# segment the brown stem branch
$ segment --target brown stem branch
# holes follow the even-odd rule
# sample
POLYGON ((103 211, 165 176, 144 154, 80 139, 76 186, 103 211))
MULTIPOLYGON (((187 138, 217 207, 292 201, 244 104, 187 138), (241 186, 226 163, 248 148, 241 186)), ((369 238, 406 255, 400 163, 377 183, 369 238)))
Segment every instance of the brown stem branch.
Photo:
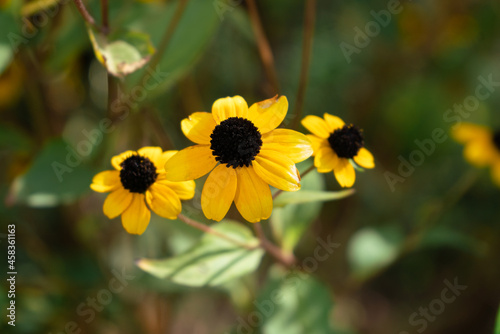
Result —
POLYGON ((102 24, 102 32, 107 35, 108 34, 110 30, 109 23, 108 4, 108 0, 101 0, 101 4, 102 24))
POLYGON ((247 0, 248 9, 252 27, 254 34, 256 38, 260 57, 263 64, 267 76, 273 89, 275 94, 278 94, 280 90, 279 85, 278 77, 275 69, 273 53, 264 32, 255 1, 256 0, 247 0))
POLYGON ((316 11, 316 0, 307 0, 306 4, 304 22, 304 35, 302 51, 302 59, 299 83, 294 111, 294 119, 290 128, 297 128, 299 124, 302 114, 309 74, 310 61, 312 50, 316 11))
POLYGON ((260 222, 256 222, 258 223, 254 223, 254 227, 257 237, 259 238, 261 247, 272 256, 286 267, 289 268, 295 263, 295 257, 291 254, 286 254, 279 248, 268 240, 265 236, 261 226, 260 222))
POLYGON ((95 20, 87 10, 85 6, 82 1, 83 0, 74 0, 75 5, 85 21, 89 24, 95 27, 95 20))
POLYGON ((241 242, 229 236, 219 232, 206 225, 187 217, 182 214, 179 214, 178 217, 180 220, 189 225, 204 232, 217 236, 230 242, 241 247, 251 250, 256 248, 259 247, 249 245, 241 242))

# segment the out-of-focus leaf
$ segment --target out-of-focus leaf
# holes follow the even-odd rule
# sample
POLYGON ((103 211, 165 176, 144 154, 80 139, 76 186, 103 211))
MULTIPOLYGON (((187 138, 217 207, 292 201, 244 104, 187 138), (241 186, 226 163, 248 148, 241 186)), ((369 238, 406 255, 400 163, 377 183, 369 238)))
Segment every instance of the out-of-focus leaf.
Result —
POLYGON ((495 329, 495 330, 494 334, 500 334, 500 309, 497 316, 496 324, 495 329))
POLYGON ((23 151, 25 152, 31 150, 33 142, 27 134, 12 126, 7 126, 0 124, 0 150, 8 150, 18 152, 23 151))
POLYGON ((88 31, 97 59, 104 65, 111 74, 118 77, 122 77, 134 72, 146 65, 155 51, 150 39, 149 35, 138 32, 128 31, 118 32, 109 37, 104 35, 89 28, 88 31))
POLYGON ((59 0, 35 0, 22 5, 21 11, 21 15, 24 17, 30 16, 54 6, 58 6, 59 4, 59 0))
POLYGON ((59 139, 47 143, 40 153, 35 157, 33 163, 26 173, 18 177, 14 182, 11 191, 11 195, 16 203, 24 203, 33 207, 49 207, 72 202, 85 192, 89 191, 89 187, 94 173, 90 168, 84 165, 84 157, 80 155, 69 145, 59 139))
MULTIPOLYGON (((141 70, 127 78, 126 83, 130 87, 146 84, 141 80, 153 71, 160 74, 153 77, 158 85, 147 97, 153 97, 163 92, 179 80, 196 62, 210 43, 220 23, 213 1, 197 0, 190 0, 184 10, 157 68, 141 70)), ((158 46, 171 22, 178 5, 179 1, 170 1, 166 3, 154 3, 143 5, 134 12, 128 22, 133 22, 127 26, 135 30, 146 32, 150 35, 153 44, 158 46)))
MULTIPOLYGON (((331 294, 326 287, 307 274, 294 272, 284 272, 273 267, 271 278, 269 282, 255 303, 256 308, 255 312, 259 313, 259 318, 263 319, 263 333, 276 333, 299 334, 306 333, 311 334, 338 333, 331 323, 330 319, 330 315, 333 305, 331 294)), ((248 318, 249 321, 240 322, 239 332, 244 329, 250 333, 258 328, 254 328, 255 320, 248 318)))
POLYGON ((470 253, 480 254, 486 252, 487 245, 477 240, 473 237, 450 227, 438 226, 426 232, 422 239, 420 246, 422 248, 448 247, 470 253))
MULTIPOLYGON (((189 286, 215 286, 252 272, 257 268, 264 253, 262 249, 258 248, 248 249, 216 236, 209 234, 205 234, 197 245, 184 254, 171 258, 157 260, 142 258, 136 264, 145 271, 159 278, 166 278, 176 283, 189 286)), ((240 223, 226 220, 210 226, 215 230, 231 237, 241 243, 253 247, 258 246, 259 242, 247 227, 240 223)))
POLYGON ((23 38, 19 34, 19 28, 14 18, 10 13, 6 11, 0 10, 0 31, 2 32, 0 35, 0 75, 1 75, 14 58, 14 49, 12 44, 18 37, 23 38))
MULTIPOLYGON (((290 204, 284 207, 278 207, 274 208, 271 218, 277 239, 281 241, 282 248, 290 253, 299 241, 304 232, 312 221, 314 221, 321 211, 322 203, 318 202, 302 203, 298 202, 297 204, 290 204)), ((324 181, 322 175, 314 171, 304 176, 301 182, 302 187, 297 193, 304 192, 321 193, 324 188, 324 181)), ((302 172, 309 167, 308 163, 302 163, 298 165, 299 170, 302 172)), ((283 195, 299 198, 299 195, 291 195, 283 193, 277 197, 277 201, 283 195)))
POLYGON ((398 254, 401 237, 396 230, 378 230, 370 227, 364 228, 356 232, 352 237, 349 243, 347 251, 349 262, 355 275, 362 277, 371 273, 391 263, 396 258, 398 254))
POLYGON ((339 191, 312 191, 302 189, 295 192, 289 192, 283 193, 278 196, 274 202, 274 207, 283 207, 290 204, 300 204, 312 202, 321 202, 342 199, 351 195, 355 193, 355 189, 350 189, 339 191))

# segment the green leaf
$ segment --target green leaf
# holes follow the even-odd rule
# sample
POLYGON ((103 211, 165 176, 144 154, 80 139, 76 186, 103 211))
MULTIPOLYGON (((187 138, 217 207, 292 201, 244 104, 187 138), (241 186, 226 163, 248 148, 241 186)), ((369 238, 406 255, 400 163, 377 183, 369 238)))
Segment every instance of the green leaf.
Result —
POLYGON ((121 31, 116 33, 111 36, 106 36, 98 32, 95 32, 92 28, 88 28, 89 35, 97 58, 106 68, 110 74, 118 77, 122 77, 134 72, 146 65, 155 51, 150 39, 149 35, 138 32, 130 31, 121 31))
POLYGON ((289 192, 283 193, 278 196, 274 202, 274 207, 283 207, 290 204, 299 204, 313 202, 321 202, 342 199, 351 195, 355 193, 355 189, 350 189, 338 191, 317 191, 305 190, 301 189, 301 190, 294 192, 289 192))
MULTIPOLYGON (((332 299, 330 291, 322 284, 307 274, 298 272, 286 272, 278 271, 275 266, 271 272, 271 279, 264 289, 263 293, 259 296, 255 304, 257 313, 263 318, 263 333, 269 334, 274 333, 301 334, 305 333, 314 334, 333 333, 331 334, 341 333, 331 324, 330 316, 334 303, 332 299)), ((240 323, 240 326, 244 326, 247 331, 251 332, 252 321, 240 323)))
POLYGON ((264 253, 261 248, 257 248, 259 242, 247 227, 237 222, 227 220, 211 225, 213 229, 230 237, 241 243, 255 248, 249 249, 236 244, 211 234, 205 234, 197 245, 185 253, 175 257, 157 260, 144 258, 137 261, 137 265, 143 270, 159 278, 165 278, 179 284, 190 286, 216 286, 252 272, 257 268, 264 253))
MULTIPOLYGON (((323 204, 318 201, 309 202, 299 193, 309 192, 314 193, 318 198, 329 192, 323 192, 324 186, 324 179, 317 171, 312 171, 303 177, 301 182, 302 186, 301 190, 295 193, 282 193, 276 199, 275 203, 278 202, 278 207, 273 209, 271 218, 277 239, 281 241, 281 244, 284 251, 291 252, 300 240, 305 231, 311 223, 316 219, 320 212, 323 204), (283 207, 279 207, 285 204, 289 199, 291 203, 283 207), (285 199, 281 202, 280 197, 285 195, 285 199), (298 202, 292 204, 293 200, 298 202)), ((309 167, 307 162, 297 165, 301 172, 309 167)))
MULTIPOLYGON (((129 89, 138 85, 144 85, 143 77, 152 71, 168 74, 157 83, 161 84, 154 89, 154 93, 148 94, 148 98, 158 96, 178 81, 201 57, 203 53, 210 43, 220 24, 220 20, 214 6, 213 1, 199 0, 190 0, 186 6, 171 38, 157 68, 141 70, 127 78, 126 83, 129 89)), ((171 22, 178 5, 179 1, 168 1, 168 3, 154 3, 144 4, 134 12, 130 18, 124 18, 124 22, 131 22, 128 26, 132 29, 147 32, 151 37, 153 44, 158 46, 171 22)))
POLYGON ((399 252, 399 248, 402 237, 396 230, 390 228, 385 230, 368 227, 360 230, 355 233, 350 240, 347 251, 348 258, 353 271, 355 275, 362 277, 369 275, 377 270, 386 266, 392 262, 397 258, 399 252))
POLYGON ((14 40, 23 39, 23 37, 19 35, 19 28, 14 18, 10 13, 6 11, 0 10, 0 31, 2 31, 2 34, 0 34, 0 73, 1 75, 14 58, 14 51, 12 43, 14 40))
POLYGON ((11 189, 11 195, 15 203, 23 203, 33 207, 50 207, 75 201, 81 195, 89 191, 94 171, 84 164, 84 157, 80 155, 69 145, 59 138, 46 144, 41 151, 34 159, 31 166, 26 173, 15 179, 11 189))
POLYGON ((500 334, 500 309, 499 309, 496 322, 494 334, 500 334))

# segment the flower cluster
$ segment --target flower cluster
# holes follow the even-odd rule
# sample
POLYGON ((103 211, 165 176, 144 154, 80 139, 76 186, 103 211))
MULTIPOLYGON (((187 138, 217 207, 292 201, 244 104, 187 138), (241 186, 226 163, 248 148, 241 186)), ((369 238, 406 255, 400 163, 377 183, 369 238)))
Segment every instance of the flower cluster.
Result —
POLYGON ((219 221, 225 217, 233 202, 243 218, 250 222, 258 222, 269 218, 273 208, 273 199, 270 186, 285 191, 296 191, 300 189, 301 178, 296 164, 314 155, 314 165, 321 174, 333 171, 341 187, 351 187, 355 180, 355 164, 368 169, 374 167, 373 155, 365 149, 362 131, 354 125, 347 125, 338 117, 326 114, 323 119, 316 116, 308 116, 301 122, 312 134, 306 135, 293 130, 278 128, 285 118, 288 108, 286 96, 276 97, 253 104, 249 107, 241 96, 220 98, 213 104, 211 112, 195 112, 181 122, 181 129, 185 136, 195 144, 180 151, 164 151, 157 147, 146 147, 136 151, 127 151, 111 159, 114 170, 101 172, 94 177, 91 189, 100 192, 111 192, 104 202, 104 212, 110 219, 121 215, 124 228, 131 234, 143 234, 150 219, 150 209, 160 216, 174 220, 181 212, 181 201, 194 198, 195 185, 194 180, 208 174, 201 195, 202 211, 208 219, 219 221))

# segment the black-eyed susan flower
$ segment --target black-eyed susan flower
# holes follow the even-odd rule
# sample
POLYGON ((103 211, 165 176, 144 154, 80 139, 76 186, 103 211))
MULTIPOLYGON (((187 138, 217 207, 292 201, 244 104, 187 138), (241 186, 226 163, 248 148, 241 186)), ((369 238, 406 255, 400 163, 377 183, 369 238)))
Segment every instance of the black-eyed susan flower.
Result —
POLYGON ((467 123, 462 123, 452 128, 452 136, 456 141, 465 145, 464 152, 465 159, 471 164, 477 167, 483 167, 487 166, 491 167, 491 173, 493 181, 500 187, 500 131, 494 132, 489 128, 485 126, 478 125, 467 123))
POLYGON ((307 136, 311 142, 314 152, 314 164, 319 173, 327 173, 333 171, 336 179, 342 187, 351 187, 355 181, 355 170, 353 164, 354 163, 364 168, 374 168, 374 159, 372 155, 364 146, 364 140, 362 132, 359 128, 353 125, 347 125, 338 117, 325 113, 323 118, 311 115, 305 117, 302 121, 303 126, 307 128, 312 134, 307 136))
POLYGON ((257 222, 270 216, 272 211, 273 201, 269 185, 285 191, 297 191, 300 187, 300 176, 295 164, 308 158, 312 153, 311 145, 306 136, 298 132, 286 129, 276 129, 286 116, 288 105, 286 97, 276 97, 254 104, 249 109, 245 100, 239 96, 218 99, 214 102, 211 113, 197 111, 181 122, 181 128, 186 137, 196 144, 178 152, 166 164, 166 179, 173 181, 183 181, 196 179, 210 173, 203 187, 201 199, 202 210, 207 218, 218 221, 222 220, 228 211, 233 201, 243 218, 250 222, 257 222))
POLYGON ((135 151, 127 151, 115 156, 111 160, 112 166, 116 169, 101 172, 94 177, 90 188, 98 192, 111 192, 107 197, 103 206, 104 214, 111 219, 121 215, 122 225, 128 233, 140 235, 144 232, 150 221, 150 209, 160 216, 169 219, 175 219, 181 213, 181 200, 187 200, 194 197, 195 187, 194 181, 178 182, 172 182, 165 179, 165 163, 178 151, 168 151, 164 152, 158 147, 145 147, 135 151))

